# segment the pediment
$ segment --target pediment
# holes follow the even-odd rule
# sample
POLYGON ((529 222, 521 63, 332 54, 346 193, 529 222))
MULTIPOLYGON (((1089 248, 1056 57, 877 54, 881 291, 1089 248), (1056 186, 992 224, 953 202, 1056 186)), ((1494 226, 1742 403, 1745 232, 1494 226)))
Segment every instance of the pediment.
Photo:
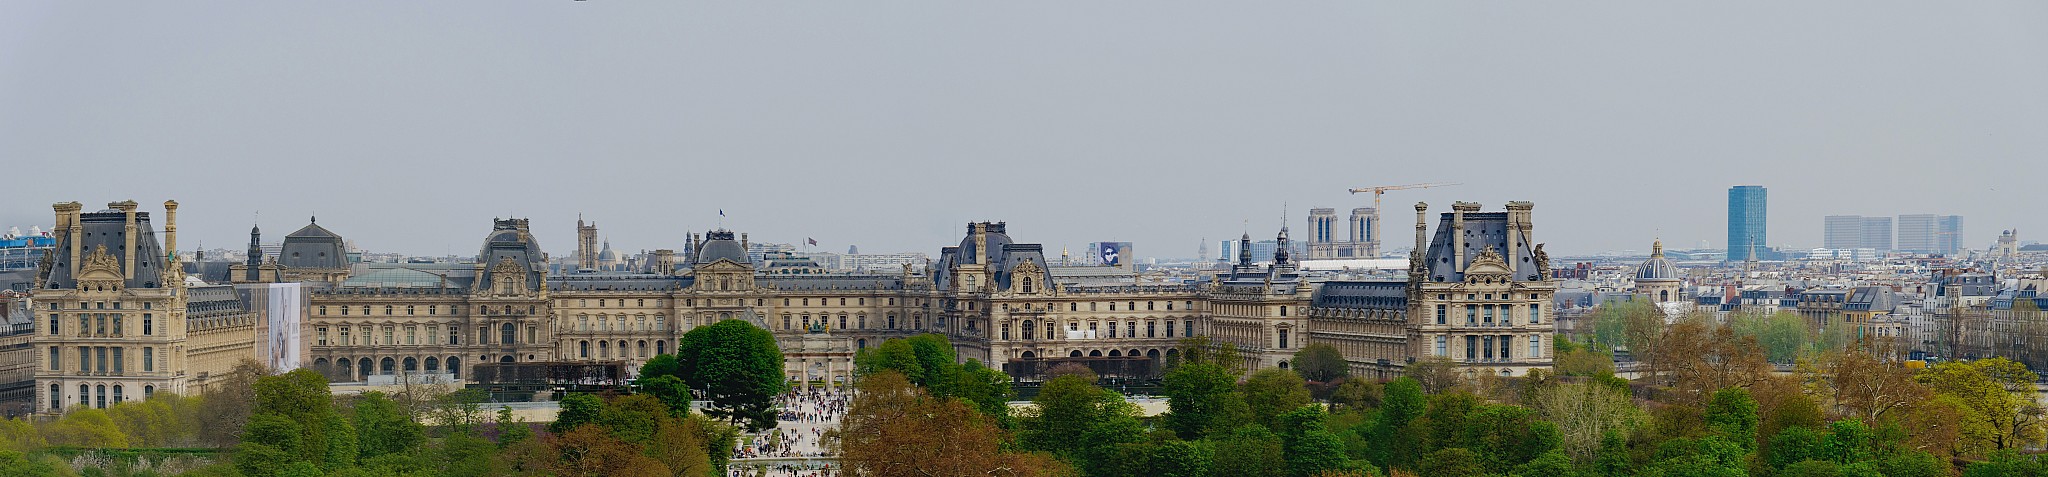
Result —
POLYGON ((740 272, 749 270, 749 267, 736 263, 728 259, 719 259, 711 263, 699 266, 699 270, 722 272, 740 272))
POLYGON ((1468 280, 1508 279, 1512 273, 1503 257, 1491 247, 1489 247, 1474 257, 1463 272, 1468 280))

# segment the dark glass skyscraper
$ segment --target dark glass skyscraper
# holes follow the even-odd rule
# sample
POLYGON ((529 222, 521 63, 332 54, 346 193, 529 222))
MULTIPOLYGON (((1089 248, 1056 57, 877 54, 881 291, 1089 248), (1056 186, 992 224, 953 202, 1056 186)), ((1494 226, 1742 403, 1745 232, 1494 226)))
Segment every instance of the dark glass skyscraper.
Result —
POLYGON ((1729 262, 1746 261, 1752 259, 1750 255, 1752 250, 1762 251, 1767 243, 1766 226, 1767 190, 1762 186, 1734 186, 1729 189, 1727 256, 1729 262))

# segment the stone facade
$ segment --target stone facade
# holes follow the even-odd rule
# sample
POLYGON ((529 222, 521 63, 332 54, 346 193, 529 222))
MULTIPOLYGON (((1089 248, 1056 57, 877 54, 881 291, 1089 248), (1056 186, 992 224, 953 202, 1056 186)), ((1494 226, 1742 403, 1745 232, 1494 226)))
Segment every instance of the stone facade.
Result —
POLYGON ((230 371, 241 360, 258 358, 265 326, 244 308, 233 289, 226 287, 188 287, 176 255, 176 202, 166 201, 165 244, 159 246, 147 213, 138 211, 135 201, 109 203, 110 210, 84 214, 77 202, 55 204, 58 249, 45 257, 38 271, 32 302, 38 328, 29 342, 35 361, 36 410, 50 414, 77 407, 100 408, 129 399, 142 399, 157 391, 195 393, 203 390, 210 378, 230 371))
MULTIPOLYGON (((234 274, 238 280, 303 280, 311 289, 305 306, 305 363, 337 381, 367 381, 371 375, 442 375, 465 380, 480 362, 617 362, 635 368, 657 354, 671 354, 684 333, 725 319, 746 319, 775 335, 784 353, 786 375, 794 383, 844 386, 857 350, 914 334, 943 334, 963 359, 974 358, 998 367, 1035 358, 1145 358, 1165 363, 1179 355, 1180 339, 1207 336, 1241 351, 1247 369, 1288 367, 1293 353, 1314 342, 1328 342, 1343 352, 1359 375, 1392 376, 1418 356, 1444 356, 1465 362, 1473 373, 1520 375, 1547 364, 1552 327, 1543 307, 1552 291, 1541 246, 1530 246, 1530 204, 1510 202, 1505 213, 1479 213, 1477 205, 1459 204, 1443 220, 1435 240, 1424 240, 1423 209, 1417 209, 1417 243, 1410 279, 1390 283, 1308 283, 1288 255, 1286 228, 1275 238, 1280 246, 1267 264, 1252 262, 1249 233, 1241 240, 1237 265, 1194 284, 1104 283, 1070 277, 1093 275, 1049 260, 1039 244, 1015 244, 1005 223, 970 223, 960 245, 941 249, 937 261, 883 272, 786 272, 774 260, 750 260, 746 234, 721 229, 691 234, 673 265, 642 270, 578 270, 554 274, 524 219, 497 219, 472 264, 343 264, 328 259, 342 254, 340 235, 311 224, 287 237, 287 252, 265 261, 261 254, 234 274)), ((63 328, 41 348, 54 348, 55 361, 39 379, 57 387, 57 403, 81 403, 77 385, 85 385, 84 404, 114 392, 98 393, 96 386, 122 384, 125 392, 178 389, 227 370, 232 357, 263 353, 258 347, 203 343, 203 340, 249 340, 264 333, 259 313, 220 313, 187 319, 183 276, 159 271, 157 277, 130 281, 114 252, 139 250, 162 259, 143 268, 175 270, 155 245, 144 219, 119 212, 90 214, 91 233, 118 231, 124 220, 148 241, 133 248, 71 250, 86 261, 53 254, 52 265, 79 269, 54 277, 50 287, 39 287, 38 302, 57 304, 60 324, 86 316, 86 330, 63 328), (97 318, 119 315, 134 329, 143 313, 159 313, 152 335, 114 338, 90 328, 97 318), (126 364, 98 372, 98 349, 120 342, 126 364), (152 355, 151 372, 136 362, 145 347, 152 355), (93 362, 80 371, 78 345, 93 362), (100 303, 123 303, 119 309, 100 309, 100 303)), ((59 228, 83 234, 76 211, 59 205, 59 228)), ((595 230, 578 224, 578 263, 589 254, 595 230)))
POLYGON ((1479 204, 1460 202, 1441 218, 1441 226, 1432 240, 1427 232, 1426 204, 1417 203, 1417 250, 1411 254, 1411 270, 1407 281, 1328 282, 1321 286, 1310 309, 1314 340, 1334 344, 1351 364, 1354 373, 1392 377, 1415 358, 1440 357, 1456 362, 1470 375, 1487 374, 1518 376, 1550 367, 1555 322, 1546 312, 1557 285, 1548 275, 1548 257, 1532 239, 1531 203, 1510 202, 1506 212, 1479 213, 1479 204))

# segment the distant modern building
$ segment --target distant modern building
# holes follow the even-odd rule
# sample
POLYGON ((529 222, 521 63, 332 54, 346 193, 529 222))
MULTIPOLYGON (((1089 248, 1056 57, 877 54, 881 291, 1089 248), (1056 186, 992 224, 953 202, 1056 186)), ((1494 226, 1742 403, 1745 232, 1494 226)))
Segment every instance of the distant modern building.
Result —
POLYGON ((1892 249, 1892 219, 1888 217, 1872 217, 1849 215, 1835 215, 1824 217, 1824 248, 1833 249, 1861 249, 1866 248, 1884 252, 1892 249))
POLYGON ((1752 251, 1764 249, 1768 239, 1766 231, 1767 189, 1762 186, 1747 185, 1730 187, 1729 192, 1727 252, 1726 260, 1732 262, 1746 261, 1758 258, 1752 256, 1752 251))
POLYGON ((1949 255, 1954 255, 1960 252, 1962 217, 1957 215, 1909 214, 1897 216, 1896 243, 1897 250, 1908 252, 1949 255))
POLYGON ((1085 262, 1094 265, 1115 266, 1130 266, 1136 258, 1133 254, 1133 248, 1131 242, 1095 242, 1088 244, 1087 249, 1090 255, 1085 262))

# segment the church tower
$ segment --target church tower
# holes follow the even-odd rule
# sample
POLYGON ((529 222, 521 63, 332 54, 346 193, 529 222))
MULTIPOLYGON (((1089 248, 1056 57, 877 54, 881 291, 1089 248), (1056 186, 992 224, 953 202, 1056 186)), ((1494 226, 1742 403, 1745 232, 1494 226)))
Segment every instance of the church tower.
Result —
POLYGON ((578 262, 576 267, 580 270, 594 270, 600 268, 597 232, 597 228, 594 222, 586 223, 579 214, 577 222, 577 256, 578 262))

